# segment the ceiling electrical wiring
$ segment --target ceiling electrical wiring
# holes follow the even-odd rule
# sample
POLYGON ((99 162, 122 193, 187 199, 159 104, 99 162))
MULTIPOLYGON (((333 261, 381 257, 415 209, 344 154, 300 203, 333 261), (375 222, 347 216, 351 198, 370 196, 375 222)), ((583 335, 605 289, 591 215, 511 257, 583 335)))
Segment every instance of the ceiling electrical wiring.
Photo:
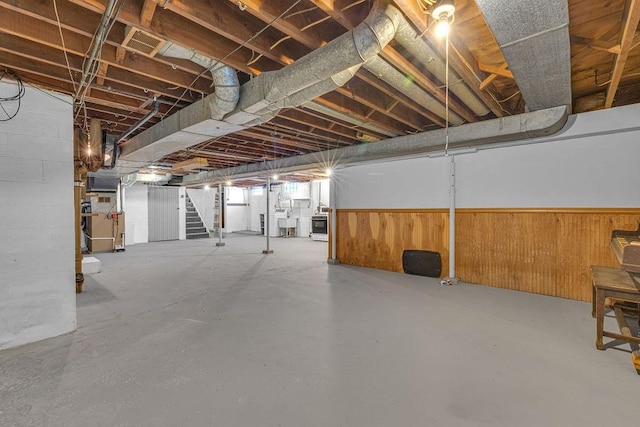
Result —
POLYGON ((2 82, 6 76, 7 76, 15 80, 17 87, 17 92, 13 95, 0 97, 0 108, 3 112, 3 116, 0 116, 0 122, 5 122, 10 120, 16 117, 20 110, 21 104, 21 100, 25 94, 25 87, 20 77, 16 73, 11 70, 5 69, 0 75, 0 82, 2 82), (13 113, 10 113, 5 107, 5 103, 11 103, 13 102, 17 102, 17 107, 13 113))

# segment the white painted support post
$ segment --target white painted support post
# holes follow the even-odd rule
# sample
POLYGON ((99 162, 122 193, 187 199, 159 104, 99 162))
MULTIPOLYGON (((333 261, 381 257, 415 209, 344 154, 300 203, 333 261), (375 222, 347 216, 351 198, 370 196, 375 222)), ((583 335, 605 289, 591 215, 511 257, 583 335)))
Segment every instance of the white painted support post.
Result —
POLYGON ((451 154, 450 169, 450 195, 449 218, 449 274, 447 278, 450 281, 455 284, 458 280, 455 270, 455 231, 456 209, 456 189, 455 156, 451 154))
POLYGON ((274 250, 271 250, 269 245, 270 243, 270 223, 269 219, 270 197, 269 198, 270 191, 270 187, 271 179, 267 177, 266 200, 265 226, 266 242, 266 250, 263 250, 263 254, 272 254, 274 250))
POLYGON ((225 243, 222 242, 222 230, 223 200, 222 185, 220 182, 218 185, 218 235, 219 239, 215 246, 220 247, 225 246, 225 243))
POLYGON ((331 235, 331 253, 327 263, 331 264, 339 264, 339 260, 337 258, 337 223, 336 225, 337 217, 337 188, 335 176, 335 173, 331 175, 330 182, 330 199, 329 203, 331 208, 330 213, 331 222, 331 227, 330 231, 331 235))

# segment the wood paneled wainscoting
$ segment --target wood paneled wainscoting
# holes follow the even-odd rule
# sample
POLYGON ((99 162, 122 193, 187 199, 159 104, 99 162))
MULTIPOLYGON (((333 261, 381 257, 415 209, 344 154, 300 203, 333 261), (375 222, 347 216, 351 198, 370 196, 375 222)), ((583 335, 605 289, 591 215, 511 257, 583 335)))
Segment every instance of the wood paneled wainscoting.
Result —
MULTIPOLYGON (((590 265, 618 266, 610 247, 610 234, 613 229, 636 229, 640 214, 640 208, 510 209, 457 209, 456 214, 456 275, 465 282, 586 301, 591 299, 590 265)), ((440 252, 443 260, 443 276, 448 275, 448 209, 373 209, 337 210, 337 256, 341 263, 402 272, 402 252, 406 249, 420 249, 440 252)))

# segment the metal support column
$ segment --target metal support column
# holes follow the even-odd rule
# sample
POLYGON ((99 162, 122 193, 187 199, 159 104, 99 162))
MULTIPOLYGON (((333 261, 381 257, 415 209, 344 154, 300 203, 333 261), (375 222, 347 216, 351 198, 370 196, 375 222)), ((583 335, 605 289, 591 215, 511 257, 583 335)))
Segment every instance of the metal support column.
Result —
POLYGON ((456 284, 460 280, 456 277, 455 266, 455 232, 456 210, 456 189, 455 156, 451 154, 450 159, 450 195, 449 218, 449 275, 447 278, 452 284, 456 284))
POLYGON ((274 250, 271 250, 269 245, 270 243, 270 222, 269 218, 270 198, 269 193, 270 195, 270 187, 271 179, 267 177, 266 200, 265 226, 266 236, 266 250, 263 250, 263 254, 272 254, 274 250))
POLYGON ((218 185, 218 237, 219 239, 216 245, 218 247, 226 246, 222 241, 222 232, 223 204, 223 200, 222 185, 220 182, 218 185))
POLYGON ((329 230, 331 238, 330 237, 331 250, 329 259, 326 261, 330 264, 338 264, 340 263, 337 257, 337 212, 337 188, 335 176, 335 173, 330 176, 330 198, 329 203, 331 208, 330 213, 330 230, 329 230))

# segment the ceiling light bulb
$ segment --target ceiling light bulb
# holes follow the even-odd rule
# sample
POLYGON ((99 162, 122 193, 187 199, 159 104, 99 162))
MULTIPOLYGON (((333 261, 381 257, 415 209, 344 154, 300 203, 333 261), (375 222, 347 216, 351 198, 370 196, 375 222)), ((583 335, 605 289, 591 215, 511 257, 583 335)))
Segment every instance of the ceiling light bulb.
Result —
POLYGON ((231 180, 227 180, 226 183, 227 186, 231 186, 232 185, 232 181, 231 180))
POLYGON ((86 151, 88 153, 86 154, 90 156, 92 153, 91 147, 89 146, 86 151))
POLYGON ((327 176, 331 176, 333 172, 332 169, 328 168, 325 172, 327 176))
POLYGON ((436 20, 440 20, 444 17, 449 18, 453 16, 455 12, 455 6, 453 0, 441 0, 432 11, 432 15, 436 20))
POLYGON ((276 174, 275 173, 272 177, 273 180, 278 180, 279 176, 276 174))
POLYGON ((437 37, 443 37, 447 35, 454 18, 455 8, 453 0, 441 0, 432 11, 433 18, 437 21, 435 32, 437 37))
POLYGON ((209 190, 210 188, 210 187, 208 184, 204 186, 205 191, 206 190, 209 190))
POLYGON ((445 37, 449 32, 450 28, 450 26, 449 22, 445 19, 437 22, 435 29, 435 33, 436 37, 441 38, 445 37))

